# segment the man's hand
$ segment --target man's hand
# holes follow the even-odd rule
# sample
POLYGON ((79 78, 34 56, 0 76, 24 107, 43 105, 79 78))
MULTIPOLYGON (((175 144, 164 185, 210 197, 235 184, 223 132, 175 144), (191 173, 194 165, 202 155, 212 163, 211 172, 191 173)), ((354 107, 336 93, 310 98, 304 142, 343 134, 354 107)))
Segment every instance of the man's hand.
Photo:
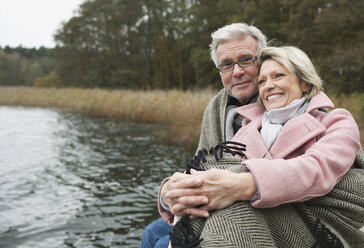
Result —
MULTIPOLYGON (((169 188, 168 192, 166 192, 165 197, 169 199, 180 199, 186 197, 193 200, 193 196, 206 196, 209 202, 198 210, 212 210, 221 209, 231 205, 238 200, 251 200, 256 192, 256 184, 253 175, 250 173, 235 173, 224 170, 215 169, 211 169, 207 171, 199 171, 191 170, 191 180, 195 182, 195 187, 179 187, 169 188)), ((195 208, 190 209, 187 207, 196 206, 196 202, 186 202, 188 206, 184 208, 184 213, 201 217, 206 217, 200 215, 200 212, 197 212, 195 208)), ((179 205, 173 205, 178 209, 179 205)))
POLYGON ((198 206, 208 204, 208 199, 206 196, 199 194, 194 194, 193 189, 199 188, 203 185, 203 181, 200 176, 184 174, 178 172, 172 175, 169 180, 164 184, 161 190, 162 199, 169 207, 173 215, 192 215, 202 217, 208 217, 209 215, 208 211, 195 207, 198 206), (169 196, 169 192, 187 192, 184 194, 182 193, 175 197, 173 194, 169 196))

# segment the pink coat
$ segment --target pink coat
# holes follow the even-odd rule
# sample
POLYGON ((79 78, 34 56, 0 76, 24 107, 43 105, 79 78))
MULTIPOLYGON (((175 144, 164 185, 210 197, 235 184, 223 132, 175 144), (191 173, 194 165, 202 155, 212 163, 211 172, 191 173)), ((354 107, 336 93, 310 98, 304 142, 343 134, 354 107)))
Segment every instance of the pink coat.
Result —
POLYGON ((290 202, 299 202, 327 194, 350 168, 354 161, 355 157, 361 148, 358 126, 349 112, 344 109, 335 109, 327 113, 319 110, 319 108, 334 108, 333 102, 321 91, 312 98, 305 113, 290 120, 284 125, 279 135, 269 151, 267 149, 259 132, 262 124, 262 117, 264 109, 255 103, 239 107, 236 111, 245 117, 243 121, 243 127, 233 136, 233 141, 237 141, 247 145, 247 160, 243 162, 243 171, 251 171, 255 178, 260 194, 260 199, 252 202, 252 206, 259 208, 267 208, 290 202))

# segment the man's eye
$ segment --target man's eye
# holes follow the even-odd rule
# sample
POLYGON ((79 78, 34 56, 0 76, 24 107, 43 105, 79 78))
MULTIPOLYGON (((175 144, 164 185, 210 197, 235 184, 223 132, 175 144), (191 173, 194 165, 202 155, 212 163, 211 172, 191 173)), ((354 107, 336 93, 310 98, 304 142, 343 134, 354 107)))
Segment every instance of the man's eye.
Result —
POLYGON ((222 66, 227 67, 231 66, 233 63, 234 62, 226 62, 222 64, 222 66))
POLYGON ((243 58, 239 59, 239 62, 246 62, 251 60, 251 58, 249 57, 245 58, 243 58))

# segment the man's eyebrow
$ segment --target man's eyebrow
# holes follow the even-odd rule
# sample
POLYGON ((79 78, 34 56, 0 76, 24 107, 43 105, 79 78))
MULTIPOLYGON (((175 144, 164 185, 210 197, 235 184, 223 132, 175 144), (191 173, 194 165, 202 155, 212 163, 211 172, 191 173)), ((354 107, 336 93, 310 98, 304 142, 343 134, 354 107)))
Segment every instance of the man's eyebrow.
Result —
MULTIPOLYGON (((236 58, 238 59, 245 58, 253 57, 255 56, 249 53, 245 53, 240 55, 236 58)), ((231 62, 235 60, 228 58, 224 58, 221 60, 221 65, 222 63, 231 62)))
POLYGON ((228 62, 232 62, 234 60, 227 58, 222 60, 221 59, 221 64, 224 63, 228 62))
POLYGON ((220 65, 228 62, 232 62, 233 60, 234 59, 226 58, 222 58, 219 62, 220 65))
POLYGON ((253 57, 255 56, 249 53, 246 54, 243 54, 238 57, 239 58, 248 58, 253 57))

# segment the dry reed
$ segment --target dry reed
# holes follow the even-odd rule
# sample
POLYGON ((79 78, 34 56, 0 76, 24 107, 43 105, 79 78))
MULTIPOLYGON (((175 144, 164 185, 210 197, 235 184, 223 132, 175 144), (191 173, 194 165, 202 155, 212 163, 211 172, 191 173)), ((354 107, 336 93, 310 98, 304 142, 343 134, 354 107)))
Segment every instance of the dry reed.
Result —
POLYGON ((195 149, 198 141, 203 112, 210 99, 214 96, 216 92, 209 91, 199 92, 184 92, 175 90, 163 91, 143 91, 121 90, 88 89, 68 88, 61 89, 41 88, 17 87, 0 87, 0 105, 12 105, 42 107, 50 107, 63 108, 95 116, 106 117, 112 117, 118 119, 149 123, 156 123, 167 124, 167 127, 163 134, 165 141, 171 144, 178 144, 186 146, 190 149, 195 149))
MULTIPOLYGON (((210 100, 217 93, 212 91, 193 92, 189 91, 185 92, 175 90, 163 91, 142 91, 120 90, 88 89, 67 88, 63 89, 37 88, 19 87, 0 87, 0 105, 12 105, 42 107, 50 107, 63 108, 95 116, 106 117, 112 117, 118 119, 149 123, 157 123, 166 124, 167 127, 163 134, 165 141, 171 144, 177 144, 185 146, 192 150, 195 149, 199 138, 200 128, 204 110, 210 100)), ((363 93, 353 93, 351 96, 328 93, 337 107, 342 107, 347 109, 352 113, 358 124, 361 132, 361 142, 363 145, 364 137, 364 110, 363 93)))
POLYGON ((340 94, 336 93, 328 92, 327 94, 329 95, 335 105, 335 108, 344 108, 350 111, 357 123, 360 131, 360 137, 361 143, 363 146, 364 142, 364 93, 359 93, 355 92, 349 95, 340 94))

